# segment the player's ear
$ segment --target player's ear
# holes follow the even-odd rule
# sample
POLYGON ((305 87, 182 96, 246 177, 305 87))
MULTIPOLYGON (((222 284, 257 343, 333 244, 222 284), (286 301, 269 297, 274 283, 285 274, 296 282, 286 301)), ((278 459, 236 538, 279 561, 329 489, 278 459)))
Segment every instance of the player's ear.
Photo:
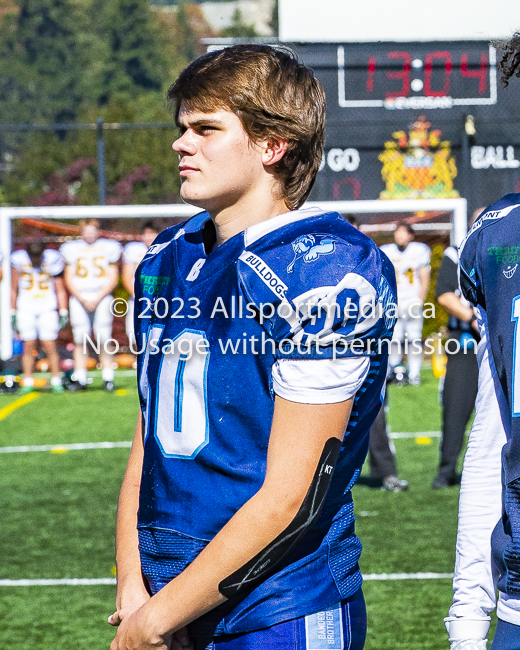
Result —
POLYGON ((273 165, 280 161, 287 151, 288 143, 287 141, 282 139, 265 141, 262 146, 262 160, 264 165, 273 165))

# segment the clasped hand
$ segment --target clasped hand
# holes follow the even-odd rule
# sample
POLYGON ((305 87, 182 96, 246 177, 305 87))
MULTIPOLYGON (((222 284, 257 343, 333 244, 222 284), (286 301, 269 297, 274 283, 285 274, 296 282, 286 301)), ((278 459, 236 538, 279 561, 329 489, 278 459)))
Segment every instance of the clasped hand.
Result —
POLYGON ((146 604, 138 608, 132 607, 125 607, 117 611, 108 618, 110 625, 119 627, 117 633, 111 645, 109 650, 194 650, 185 627, 172 634, 162 635, 154 632, 148 620, 146 604))

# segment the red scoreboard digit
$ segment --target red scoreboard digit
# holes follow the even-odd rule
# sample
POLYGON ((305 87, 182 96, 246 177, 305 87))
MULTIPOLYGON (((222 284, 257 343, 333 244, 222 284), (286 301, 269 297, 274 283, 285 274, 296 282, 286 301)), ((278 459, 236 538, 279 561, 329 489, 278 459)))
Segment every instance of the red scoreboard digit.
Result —
POLYGON ((466 105, 496 102, 496 61, 495 50, 486 43, 478 42, 466 43, 438 43, 434 45, 425 43, 411 43, 396 47, 396 44, 353 44, 337 46, 338 76, 338 104, 343 107, 367 107, 384 106, 391 109, 397 100, 400 108, 425 108, 437 106, 446 108, 455 105, 466 105))

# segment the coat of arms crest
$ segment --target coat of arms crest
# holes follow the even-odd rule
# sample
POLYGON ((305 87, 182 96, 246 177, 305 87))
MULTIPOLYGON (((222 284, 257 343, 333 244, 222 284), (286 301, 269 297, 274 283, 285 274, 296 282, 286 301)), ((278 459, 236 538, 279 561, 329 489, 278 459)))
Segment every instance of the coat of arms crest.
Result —
POLYGON ((459 197, 458 191, 454 189, 453 180, 457 175, 455 160, 451 153, 451 142, 441 140, 442 131, 438 130, 430 130, 431 124, 425 116, 421 116, 409 126, 408 133, 400 131, 392 133, 394 140, 385 142, 385 150, 378 156, 383 165, 381 172, 386 188, 380 195, 380 199, 453 198, 459 197))

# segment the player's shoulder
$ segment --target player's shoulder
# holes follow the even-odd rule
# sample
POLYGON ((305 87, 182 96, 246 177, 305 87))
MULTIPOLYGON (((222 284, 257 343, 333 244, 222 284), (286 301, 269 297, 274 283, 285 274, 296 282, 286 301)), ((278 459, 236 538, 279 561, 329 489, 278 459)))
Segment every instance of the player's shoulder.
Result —
POLYGON ((336 241, 345 243, 355 248, 376 248, 374 242, 359 230, 355 228, 343 217, 339 213, 332 211, 326 211, 312 207, 288 212, 249 227, 244 233, 244 244, 247 249, 279 250, 284 248, 291 249, 296 239, 301 238, 305 245, 305 237, 309 238, 308 244, 316 245, 324 237, 336 241))
POLYGON ((130 252, 134 250, 141 250, 147 246, 141 241, 131 241, 124 246, 123 249, 126 253, 126 251, 130 252))
POLYGON ((132 241, 125 245, 123 249, 123 262, 132 264, 139 263, 145 254, 147 250, 147 248, 144 242, 138 241, 132 241))
POLYGON ((401 251, 397 245, 393 242, 379 246, 379 250, 394 264, 400 264, 406 255, 406 251, 401 251))
POLYGON ((380 246, 380 250, 384 252, 387 256, 389 256, 397 252, 399 252, 399 250, 396 244, 392 242, 393 243, 384 244, 380 246))
POLYGON ((94 249, 98 249, 105 253, 109 257, 116 255, 120 256, 122 251, 122 246, 120 242, 114 239, 99 238, 91 245, 94 249))
POLYGON ((64 265, 64 259, 60 252, 54 249, 49 249, 44 250, 42 258, 42 264, 48 272, 52 275, 59 275, 63 271, 64 265))
POLYGON ((515 193, 506 195, 485 209, 473 225, 459 249, 460 283, 464 296, 475 305, 485 305, 486 300, 483 293, 482 282, 487 263, 500 258, 504 254, 512 253, 516 255, 518 247, 517 243, 518 223, 520 216, 520 194, 515 193))
POLYGON ((53 263, 59 260, 63 260, 62 256, 58 250, 50 248, 48 248, 43 251, 42 259, 44 263, 53 263))
POLYGON ((239 276, 250 288, 260 283, 268 286, 274 294, 292 296, 320 287, 337 287, 349 276, 350 285, 356 278, 359 283, 367 282, 377 289, 385 266, 383 256, 373 241, 351 225, 339 213, 310 208, 283 214, 248 228, 244 234, 245 247, 238 261, 239 276))
POLYGON ((411 252, 423 254, 427 254, 429 255, 431 251, 430 247, 426 244, 422 242, 415 241, 411 241, 407 248, 409 248, 411 252))
POLYGON ((405 252, 407 256, 411 261, 411 264, 418 268, 429 265, 431 256, 431 250, 429 246, 422 242, 412 241, 407 247, 405 252))
POLYGON ((85 241, 81 239, 76 239, 74 240, 70 240, 62 244, 59 251, 67 263, 69 263, 77 257, 80 253, 87 245, 85 241))
POLYGON ((19 249, 11 253, 11 257, 10 258, 12 266, 19 270, 24 266, 31 265, 31 262, 27 251, 23 249, 19 249))
POLYGON ((470 267, 474 263, 482 247, 489 248, 495 242, 502 246, 509 239, 513 245, 516 241, 514 235, 518 230, 518 220, 520 216, 520 193, 511 193, 503 197, 485 209, 471 227, 466 237, 459 248, 460 263, 462 268, 470 267))
POLYGON ((443 255, 443 262, 445 258, 449 260, 455 264, 458 265, 459 257, 457 248, 453 246, 449 246, 444 250, 443 255))

